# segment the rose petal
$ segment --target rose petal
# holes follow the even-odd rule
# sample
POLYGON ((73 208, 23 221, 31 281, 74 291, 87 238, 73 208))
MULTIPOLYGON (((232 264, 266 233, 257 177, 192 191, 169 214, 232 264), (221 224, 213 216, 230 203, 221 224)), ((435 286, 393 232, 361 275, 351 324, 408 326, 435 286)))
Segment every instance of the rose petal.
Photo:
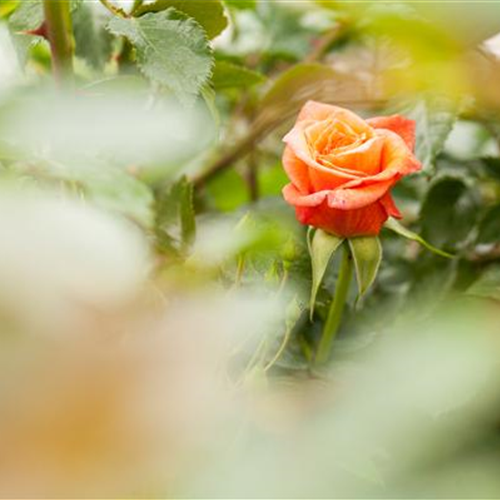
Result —
POLYGON ((314 207, 321 204, 323 202, 330 191, 326 190, 307 195, 302 194, 297 188, 296 186, 290 183, 285 186, 282 191, 283 196, 286 201, 293 206, 314 207))
POLYGON ((399 210, 395 204, 395 203, 389 191, 388 193, 387 193, 379 200, 385 209, 388 215, 388 216, 400 219, 402 218, 402 215, 399 210))
POLYGON ((373 133, 372 127, 363 119, 354 113, 346 109, 337 106, 321 103, 314 101, 308 101, 304 106, 298 116, 297 123, 304 121, 322 121, 328 118, 335 118, 346 123, 358 134, 366 133, 368 137, 372 137, 373 133))
POLYGON ((316 207, 296 207, 296 216, 299 222, 319 228, 339 236, 346 237, 377 235, 388 218, 388 215, 384 207, 379 201, 360 209, 347 211, 330 208, 326 202, 316 207))
POLYGON ((366 120, 374 129, 384 129, 392 131, 399 135, 405 142, 412 152, 414 151, 415 145, 415 141, 416 125, 415 121, 411 120, 399 115, 376 117, 366 120))
MULTIPOLYGON (((298 159, 305 163, 309 168, 309 177, 312 189, 315 191, 326 189, 334 189, 343 184, 349 181, 356 180, 359 176, 342 171, 337 171, 331 168, 324 167, 317 162, 313 157, 306 139, 304 130, 309 124, 307 121, 296 125, 288 135, 284 139, 288 146, 298 159)), ((304 185, 296 183, 300 187, 304 185)))
POLYGON ((391 131, 383 129, 376 129, 377 135, 386 139, 382 155, 382 166, 383 170, 378 174, 351 181, 343 185, 341 189, 348 189, 390 180, 395 182, 405 175, 419 171, 422 167, 420 163, 410 151, 406 144, 399 135, 391 131))
POLYGON ((329 207, 347 211, 362 208, 373 203, 383 197, 393 185, 395 181, 390 179, 385 181, 349 189, 342 188, 328 192, 327 199, 329 207))
POLYGON ((356 148, 338 154, 334 153, 330 156, 334 164, 342 168, 347 168, 352 171, 355 171, 370 175, 374 175, 380 172, 381 168, 381 158, 383 149, 385 142, 382 137, 374 137, 356 148))
POLYGON ((282 160, 283 165, 286 172, 291 181, 298 187, 300 191, 306 193, 310 192, 309 166, 296 156, 291 148, 288 145, 285 149, 282 160))

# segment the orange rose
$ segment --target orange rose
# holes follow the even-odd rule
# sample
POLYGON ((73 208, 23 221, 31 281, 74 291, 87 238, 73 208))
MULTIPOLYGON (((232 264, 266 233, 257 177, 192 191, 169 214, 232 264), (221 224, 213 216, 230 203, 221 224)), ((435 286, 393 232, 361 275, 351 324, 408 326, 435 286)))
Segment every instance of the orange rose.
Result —
POLYGON ((283 190, 284 199, 296 208, 297 219, 302 223, 323 229, 328 232, 347 237, 378 234, 389 216, 400 218, 400 214, 390 194, 391 189, 403 176, 419 170, 421 166, 413 154, 415 142, 415 122, 397 115, 373 118, 365 121, 351 111, 335 106, 309 101, 303 108, 294 127, 283 140, 287 144, 283 157, 284 168, 291 181, 283 190))

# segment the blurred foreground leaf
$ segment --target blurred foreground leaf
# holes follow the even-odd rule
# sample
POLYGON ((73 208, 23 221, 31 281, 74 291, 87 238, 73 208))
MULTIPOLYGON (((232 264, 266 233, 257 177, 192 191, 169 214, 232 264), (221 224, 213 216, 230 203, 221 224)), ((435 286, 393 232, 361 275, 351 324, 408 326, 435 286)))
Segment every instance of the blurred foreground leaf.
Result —
POLYGON ((53 181, 59 180, 64 182, 70 191, 75 189, 82 192, 86 198, 93 201, 96 205, 112 212, 127 216, 145 228, 151 229, 153 225, 153 196, 149 188, 136 178, 119 168, 108 165, 98 164, 87 165, 65 164, 53 162, 40 162, 32 163, 24 163, 14 164, 11 168, 19 174, 30 175, 42 181, 46 180, 53 181))

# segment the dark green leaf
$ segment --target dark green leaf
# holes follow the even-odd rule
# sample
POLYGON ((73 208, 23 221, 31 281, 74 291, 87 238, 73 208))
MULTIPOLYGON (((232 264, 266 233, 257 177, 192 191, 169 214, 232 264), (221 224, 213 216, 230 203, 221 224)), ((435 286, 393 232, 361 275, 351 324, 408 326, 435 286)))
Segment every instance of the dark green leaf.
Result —
POLYGON ((73 26, 75 42, 75 55, 85 60, 91 66, 96 69, 101 70, 110 58, 112 53, 112 38, 109 32, 104 28, 107 21, 106 17, 99 11, 88 4, 84 3, 73 15, 73 26))
POLYGON ((227 27, 228 21, 224 12, 224 8, 220 0, 157 0, 152 3, 143 5, 134 12, 134 16, 141 16, 149 12, 158 12, 173 8, 196 20, 203 28, 206 32, 208 37, 212 39, 221 33, 227 27))
POLYGON ((488 175, 496 180, 500 180, 500 158, 494 157, 486 157, 481 159, 481 163, 485 170, 488 175))
POLYGON ((225 61, 216 61, 214 69, 212 81, 215 89, 218 90, 229 88, 233 88, 242 87, 246 88, 263 82, 267 79, 262 74, 248 69, 244 67, 225 61))
POLYGON ((488 210, 488 211, 485 215, 481 221, 479 225, 479 230, 477 239, 477 243, 486 244, 492 243, 496 243, 500 242, 500 205, 497 205, 488 210))
POLYGON ((138 18, 123 19, 116 17, 111 20, 108 27, 113 34, 125 36, 135 46, 137 53, 137 63, 144 74, 153 81, 165 86, 172 90, 182 101, 190 103, 208 81, 211 75, 213 57, 205 33, 197 22, 172 8, 156 13, 148 13, 138 18))
POLYGON ((421 210, 422 237, 437 247, 453 247, 467 238, 477 219, 477 204, 473 193, 463 180, 456 178, 444 178, 432 185, 426 197, 421 210))
POLYGON ((488 268, 477 281, 473 283, 471 287, 467 290, 467 294, 478 297, 492 299, 500 301, 500 265, 495 265, 488 268))

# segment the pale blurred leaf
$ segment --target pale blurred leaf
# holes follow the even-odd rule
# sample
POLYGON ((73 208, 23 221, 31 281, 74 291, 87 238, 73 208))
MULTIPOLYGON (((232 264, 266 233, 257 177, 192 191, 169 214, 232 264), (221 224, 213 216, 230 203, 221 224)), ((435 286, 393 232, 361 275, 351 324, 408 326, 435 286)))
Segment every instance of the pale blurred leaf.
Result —
POLYGON ((153 195, 147 186, 131 175, 119 168, 99 163, 82 165, 51 162, 38 162, 34 164, 30 163, 15 164, 12 169, 20 174, 27 174, 39 179, 58 180, 64 181, 69 188, 83 192, 84 196, 102 208, 128 217, 146 228, 153 228, 153 195))

